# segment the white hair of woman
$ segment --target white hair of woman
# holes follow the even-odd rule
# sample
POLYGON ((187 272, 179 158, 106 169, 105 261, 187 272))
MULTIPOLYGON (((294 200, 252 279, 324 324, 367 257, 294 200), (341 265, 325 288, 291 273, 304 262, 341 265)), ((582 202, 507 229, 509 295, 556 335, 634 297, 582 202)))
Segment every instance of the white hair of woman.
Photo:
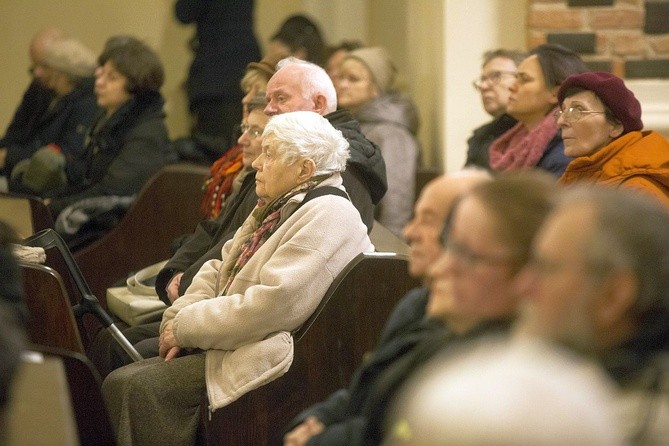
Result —
POLYGON ((320 175, 337 172, 343 172, 346 167, 346 162, 350 156, 349 144, 340 131, 334 128, 327 119, 315 112, 309 111, 298 111, 281 114, 271 117, 263 132, 263 147, 273 145, 279 157, 288 165, 292 164, 301 158, 311 159, 315 165, 314 175, 320 175))

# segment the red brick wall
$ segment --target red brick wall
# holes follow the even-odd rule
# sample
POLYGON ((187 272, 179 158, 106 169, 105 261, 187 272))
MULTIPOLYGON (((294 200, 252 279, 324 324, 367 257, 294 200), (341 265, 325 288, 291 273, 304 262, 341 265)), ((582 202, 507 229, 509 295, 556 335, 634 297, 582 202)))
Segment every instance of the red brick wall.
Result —
MULTIPOLYGON (((669 18, 669 13, 661 22, 666 19, 666 28, 651 34, 645 33, 647 3, 653 3, 646 0, 614 0, 612 6, 568 6, 568 0, 529 0, 528 29, 528 49, 548 41, 549 36, 557 38, 563 33, 590 35, 594 34, 595 43, 594 54, 581 54, 584 60, 600 66, 609 66, 611 71, 623 77, 630 68, 624 64, 628 61, 636 61, 635 66, 639 66, 638 61, 654 61, 647 64, 653 67, 650 72, 651 76, 669 78, 669 18)), ((663 0, 654 0, 656 6, 662 6, 663 15, 669 6, 669 2, 662 3, 663 0)))

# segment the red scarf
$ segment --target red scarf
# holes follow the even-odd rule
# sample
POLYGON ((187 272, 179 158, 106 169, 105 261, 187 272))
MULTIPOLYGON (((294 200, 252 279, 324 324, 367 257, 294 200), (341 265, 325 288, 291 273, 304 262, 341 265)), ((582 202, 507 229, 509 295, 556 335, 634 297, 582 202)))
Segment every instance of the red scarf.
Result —
POLYGON ((200 209, 206 219, 213 219, 217 218, 221 211, 223 204, 232 191, 233 181, 241 171, 243 167, 243 152, 240 146, 237 144, 213 163, 210 169, 211 176, 205 182, 203 186, 204 194, 200 209))
POLYGON ((496 139, 489 148, 490 166, 493 170, 504 171, 535 167, 547 148, 548 143, 554 138, 559 129, 555 121, 552 110, 541 120, 537 126, 530 131, 520 122, 496 139))

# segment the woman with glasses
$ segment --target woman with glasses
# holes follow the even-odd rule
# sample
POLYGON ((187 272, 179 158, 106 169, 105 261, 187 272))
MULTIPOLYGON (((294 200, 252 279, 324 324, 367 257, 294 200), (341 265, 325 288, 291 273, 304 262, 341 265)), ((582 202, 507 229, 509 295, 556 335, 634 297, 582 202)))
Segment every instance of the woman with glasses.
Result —
POLYGON ((510 129, 517 123, 516 119, 506 113, 507 106, 511 92, 510 87, 514 84, 518 64, 525 58, 526 54, 521 52, 503 49, 486 52, 483 57, 483 63, 480 77, 473 82, 474 87, 480 94, 483 107, 488 114, 493 117, 492 121, 475 129, 471 137, 467 140, 468 150, 465 166, 478 166, 486 169, 490 169, 488 152, 491 144, 494 140, 510 129))
POLYGON ((669 141, 656 131, 642 131, 641 107, 638 101, 621 79, 612 74, 604 72, 590 72, 569 77, 563 84, 558 93, 560 108, 556 113, 556 121, 562 131, 566 155, 574 158, 558 182, 566 185, 581 181, 587 181, 614 186, 634 187, 650 194, 669 206, 669 141))
POLYGON ((489 150, 490 166, 493 170, 502 171, 535 168, 539 168, 548 171, 558 178, 571 160, 564 154, 564 147, 559 134, 559 130, 553 119, 553 113, 557 107, 557 93, 561 84, 569 75, 586 72, 586 66, 576 53, 559 45, 545 44, 537 47, 531 51, 529 56, 520 63, 516 77, 516 81, 511 87, 507 113, 517 119, 518 123, 492 143, 489 150))

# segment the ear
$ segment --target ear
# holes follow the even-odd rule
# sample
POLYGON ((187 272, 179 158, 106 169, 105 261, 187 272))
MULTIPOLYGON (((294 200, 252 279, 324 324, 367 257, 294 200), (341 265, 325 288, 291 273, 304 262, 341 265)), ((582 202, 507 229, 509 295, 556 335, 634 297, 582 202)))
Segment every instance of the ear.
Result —
POLYGON ((607 281, 605 291, 600 298, 596 309, 597 323, 603 327, 610 327, 615 325, 628 318, 637 299, 638 293, 638 283, 636 278, 631 271, 619 271, 614 273, 607 281))
POLYGON ((299 173, 299 178, 300 182, 306 181, 314 175, 316 168, 314 161, 310 159, 306 159, 300 162, 302 163, 299 173))
POLYGON ((622 133, 624 129, 623 125, 622 124, 618 122, 615 126, 612 126, 612 128, 609 133, 609 136, 613 139, 619 137, 622 133))
POLYGON ((326 115, 327 109, 327 100, 325 96, 319 94, 314 97, 314 111, 322 116, 326 115))
POLYGON ((549 89, 549 97, 548 99, 550 104, 554 106, 558 104, 558 98, 559 86, 556 86, 549 89))

